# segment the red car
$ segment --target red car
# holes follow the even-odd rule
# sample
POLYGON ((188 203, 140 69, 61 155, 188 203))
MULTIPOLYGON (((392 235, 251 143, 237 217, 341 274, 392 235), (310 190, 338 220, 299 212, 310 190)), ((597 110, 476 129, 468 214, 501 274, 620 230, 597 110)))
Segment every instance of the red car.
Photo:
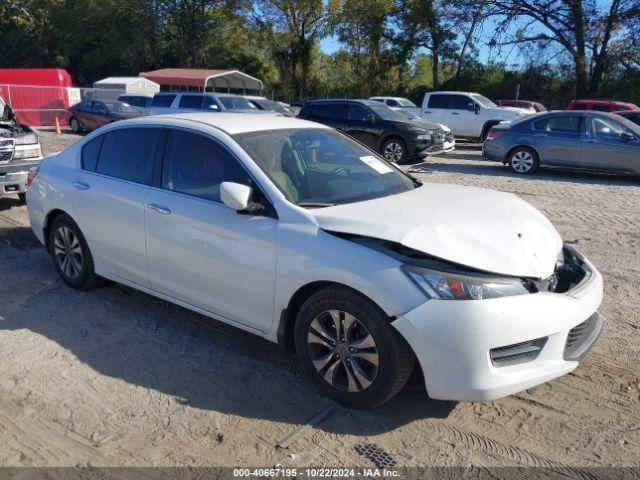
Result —
POLYGON ((74 133, 78 133, 81 131, 90 131, 112 122, 125 119, 133 118, 145 115, 145 113, 139 109, 122 102, 104 102, 103 101, 84 101, 69 108, 69 126, 74 133))
POLYGON ((611 100, 574 100, 567 106, 567 110, 590 110, 606 112, 614 112, 640 110, 640 107, 632 103, 623 102, 619 102, 611 100))
POLYGON ((617 114, 622 116, 627 119, 639 125, 640 125, 640 110, 630 110, 628 111, 620 111, 616 112, 617 114))
POLYGON ((496 100, 495 103, 501 107, 514 107, 519 108, 526 109, 534 113, 542 112, 547 111, 546 107, 540 103, 532 101, 524 100, 496 100))

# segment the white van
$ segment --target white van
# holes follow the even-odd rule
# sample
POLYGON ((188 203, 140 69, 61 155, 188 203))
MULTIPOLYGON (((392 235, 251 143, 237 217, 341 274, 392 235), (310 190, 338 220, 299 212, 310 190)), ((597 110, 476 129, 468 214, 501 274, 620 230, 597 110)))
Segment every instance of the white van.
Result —
POLYGON ((489 99, 477 93, 467 92, 444 91, 426 93, 423 100, 421 112, 421 117, 426 120, 447 125, 453 132, 456 137, 463 137, 484 140, 490 128, 502 121, 510 121, 518 119, 530 114, 526 109, 507 107, 500 107, 489 99))

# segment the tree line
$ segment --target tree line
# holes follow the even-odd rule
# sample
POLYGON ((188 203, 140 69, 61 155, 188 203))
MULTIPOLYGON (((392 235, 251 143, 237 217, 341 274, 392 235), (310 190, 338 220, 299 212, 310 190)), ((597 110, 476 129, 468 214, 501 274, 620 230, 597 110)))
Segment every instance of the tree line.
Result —
POLYGON ((0 67, 66 67, 78 85, 84 86, 106 76, 127 75, 165 67, 236 68, 263 80, 266 93, 282 98, 300 99, 329 96, 365 97, 376 94, 404 95, 419 100, 426 90, 459 89, 478 91, 493 98, 513 98, 517 90, 521 97, 545 102, 551 106, 564 106, 569 99, 605 97, 640 102, 640 0, 178 0, 3 0, 0 4, 0 67), (325 54, 319 46, 328 37, 340 47, 334 52, 325 54))

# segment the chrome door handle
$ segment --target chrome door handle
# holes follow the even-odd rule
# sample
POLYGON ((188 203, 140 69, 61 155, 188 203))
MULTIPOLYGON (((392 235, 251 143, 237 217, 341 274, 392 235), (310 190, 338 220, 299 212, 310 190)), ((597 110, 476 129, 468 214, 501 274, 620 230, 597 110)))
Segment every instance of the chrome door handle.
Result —
POLYGON ((451 112, 452 115, 459 115, 459 112, 451 112))
POLYGON ((72 183, 73 187, 79 190, 87 190, 90 188, 89 184, 86 183, 81 181, 73 181, 72 183))
POLYGON ((433 112, 427 111, 422 112, 425 114, 430 114, 433 112))
POLYGON ((167 215, 171 214, 171 210, 165 207, 158 205, 154 203, 151 203, 147 205, 149 209, 150 209, 162 214, 167 215))
POLYGON ((548 137, 548 135, 546 134, 537 134, 534 136, 544 138, 548 137))

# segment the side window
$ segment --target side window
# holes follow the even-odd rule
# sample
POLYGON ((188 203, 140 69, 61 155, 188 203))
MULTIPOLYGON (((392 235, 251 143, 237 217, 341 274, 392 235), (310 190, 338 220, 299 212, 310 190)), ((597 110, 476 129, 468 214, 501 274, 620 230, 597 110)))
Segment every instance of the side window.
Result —
POLYGON ((162 185, 165 189, 215 201, 220 201, 220 184, 225 181, 239 183, 247 185, 251 183, 249 175, 228 152, 214 141, 206 137, 182 131, 175 130, 170 132, 165 151, 162 175, 162 185))
POLYGON ((83 101, 78 105, 78 109, 82 111, 89 112, 91 109, 91 102, 87 101, 83 101))
POLYGON ((616 138, 620 137, 620 134, 624 131, 622 127, 616 123, 607 119, 601 118, 593 118, 591 122, 592 124, 593 133, 598 137, 612 138, 616 138))
POLYGON ((83 169, 94 172, 98 161, 98 156, 104 139, 104 135, 102 135, 85 144, 82 149, 81 154, 81 165, 83 169))
POLYGON ((587 110, 587 104, 581 103, 576 103, 578 104, 574 104, 574 105, 572 108, 572 110, 587 110))
POLYGON ((387 105, 391 107, 395 107, 399 106, 399 104, 397 100, 392 99, 388 99, 386 103, 387 103, 387 105))
POLYGON ((429 99, 428 108, 445 109, 453 108, 450 99, 451 95, 441 94, 432 94, 429 99))
POLYGON ((611 106, 609 105, 595 104, 593 105, 592 106, 592 110, 597 111, 606 112, 610 112, 611 110, 611 106))
POLYGON ((615 107, 615 111, 628 111, 632 109, 626 106, 618 105, 616 106, 615 107))
POLYGON ((101 113, 105 112, 106 108, 106 106, 103 102, 97 101, 93 101, 92 105, 91 110, 94 113, 101 113))
POLYGON ((202 97, 202 109, 207 110, 219 111, 220 109, 218 105, 216 103, 213 98, 210 97, 206 95, 202 97))
POLYGON ((202 109, 202 96, 198 95, 182 95, 179 104, 179 108, 196 109, 202 109))
POLYGON ((316 115, 320 118, 331 119, 346 119, 348 115, 347 114, 347 106, 344 104, 334 104, 329 103, 325 104, 321 104, 317 105, 316 115))
POLYGON ((349 120, 356 121, 368 121, 371 115, 371 112, 363 106, 356 104, 349 104, 349 120))
POLYGON ((473 110, 475 103, 472 99, 466 96, 462 95, 451 95, 451 104, 450 108, 457 110, 473 110))
POLYGON ((151 106, 156 107, 170 107, 174 100, 176 96, 177 95, 155 95, 151 103, 151 106))
POLYGON ((102 174, 121 179, 144 184, 149 184, 151 179, 153 160, 161 130, 160 128, 125 128, 112 131, 106 134, 100 152, 96 171, 102 174))
POLYGON ((534 123, 534 129, 538 130, 561 133, 580 133, 581 125, 581 120, 579 116, 560 116, 558 117, 553 117, 539 120, 534 123))

